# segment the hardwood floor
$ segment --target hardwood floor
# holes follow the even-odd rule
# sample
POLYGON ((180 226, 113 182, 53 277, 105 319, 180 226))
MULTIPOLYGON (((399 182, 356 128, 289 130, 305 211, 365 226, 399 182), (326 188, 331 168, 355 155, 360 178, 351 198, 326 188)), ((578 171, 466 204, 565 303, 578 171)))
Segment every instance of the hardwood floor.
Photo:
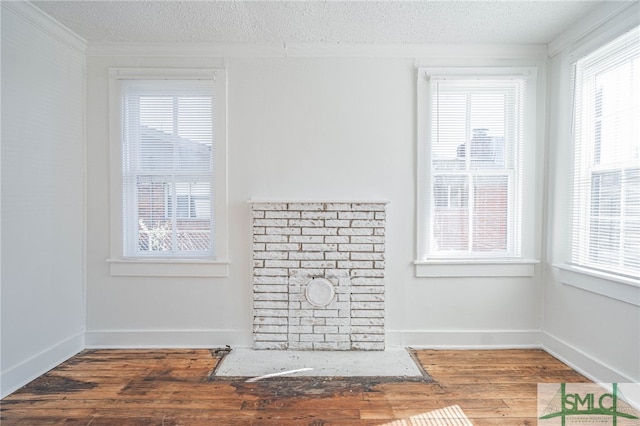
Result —
POLYGON ((210 380, 209 376, 218 361, 214 350, 86 350, 2 400, 0 409, 2 425, 262 425, 381 425, 398 426, 464 423, 432 423, 427 420, 428 412, 458 405, 473 425, 536 425, 536 403, 537 383, 584 382, 588 380, 542 350, 417 350, 417 358, 434 380, 430 383, 401 382, 385 383, 370 379, 273 378, 255 382, 210 380))

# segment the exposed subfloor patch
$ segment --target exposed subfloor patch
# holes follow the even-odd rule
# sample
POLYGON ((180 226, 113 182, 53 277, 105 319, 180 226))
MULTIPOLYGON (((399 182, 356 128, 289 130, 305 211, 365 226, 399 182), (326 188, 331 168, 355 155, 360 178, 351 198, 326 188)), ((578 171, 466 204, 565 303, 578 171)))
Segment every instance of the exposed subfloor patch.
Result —
POLYGON ((389 348, 383 351, 328 351, 256 350, 239 348, 232 350, 223 357, 220 363, 212 375, 212 379, 219 378, 247 378, 254 381, 276 377, 365 377, 388 378, 416 381, 430 381, 429 377, 415 359, 411 351, 403 348, 389 348))

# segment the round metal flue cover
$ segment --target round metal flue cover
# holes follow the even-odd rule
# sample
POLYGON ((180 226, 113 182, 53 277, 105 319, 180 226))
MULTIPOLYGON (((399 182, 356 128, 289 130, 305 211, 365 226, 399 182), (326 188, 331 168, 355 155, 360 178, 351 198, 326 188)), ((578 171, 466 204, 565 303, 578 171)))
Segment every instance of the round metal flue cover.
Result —
POLYGON ((313 305, 319 307, 325 307, 333 301, 335 294, 334 285, 328 280, 324 278, 313 278, 307 285, 305 291, 305 295, 308 302, 313 305))

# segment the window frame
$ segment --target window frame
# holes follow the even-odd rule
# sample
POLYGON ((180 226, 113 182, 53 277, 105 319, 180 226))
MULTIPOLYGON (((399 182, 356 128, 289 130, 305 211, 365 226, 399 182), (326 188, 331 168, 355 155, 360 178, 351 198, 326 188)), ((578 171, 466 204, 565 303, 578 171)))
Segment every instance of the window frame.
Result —
MULTIPOLYGON (((566 153, 568 162, 572 165, 564 174, 566 185, 563 189, 566 201, 573 203, 574 152, 573 139, 573 80, 574 64, 580 59, 601 48, 636 27, 640 24, 635 14, 625 14, 619 16, 603 31, 593 35, 583 42, 571 48, 562 58, 561 72, 563 81, 563 89, 562 116, 567 120, 569 125, 563 126, 561 137, 569 142, 566 153)), ((563 284, 640 307, 640 280, 629 277, 600 270, 583 267, 570 264, 572 232, 565 232, 565 243, 561 245, 561 249, 554 257, 553 267, 557 270, 558 280, 563 284)), ((566 228, 573 226, 568 215, 559 218, 562 225, 566 228)))
POLYGON ((519 191, 515 196, 521 198, 522 212, 520 235, 520 254, 516 256, 478 256, 472 253, 452 256, 434 255, 429 251, 431 234, 430 221, 432 212, 431 191, 431 148, 430 144, 431 90, 428 76, 441 76, 451 78, 524 78, 526 82, 524 105, 522 153, 523 158, 536 158, 537 120, 537 67, 533 66, 518 67, 417 67, 417 175, 416 248, 415 273, 417 277, 530 277, 534 275, 535 265, 540 262, 534 258, 535 240, 534 226, 535 222, 535 161, 528 162, 524 161, 520 164, 522 180, 519 191))
POLYGON ((221 68, 211 69, 116 68, 109 68, 109 106, 110 182, 110 257, 107 261, 113 276, 209 277, 228 277, 228 210, 227 175, 226 70, 221 68), (212 190, 214 210, 212 212, 215 222, 212 228, 215 257, 162 256, 142 257, 125 256, 124 249, 123 187, 122 134, 122 81, 131 79, 146 80, 189 80, 206 79, 214 81, 215 93, 213 101, 214 121, 214 184, 212 190))

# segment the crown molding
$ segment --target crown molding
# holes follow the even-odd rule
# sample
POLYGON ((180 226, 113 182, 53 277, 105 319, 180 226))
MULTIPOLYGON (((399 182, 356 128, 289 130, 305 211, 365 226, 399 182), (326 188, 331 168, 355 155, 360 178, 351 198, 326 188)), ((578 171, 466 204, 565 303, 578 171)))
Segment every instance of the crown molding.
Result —
POLYGON ((84 53, 86 51, 87 41, 79 36, 74 32, 38 8, 28 1, 1 1, 2 13, 10 12, 19 17, 66 46, 84 53))
POLYGON ((612 20, 629 21, 632 25, 634 20, 637 26, 640 14, 640 2, 636 1, 630 1, 622 3, 620 2, 606 2, 572 27, 570 27, 548 45, 548 53, 550 58, 555 56, 587 36, 594 31, 602 27, 606 24, 609 28, 612 24, 612 20))
POLYGON ((332 44, 264 43, 223 44, 213 43, 89 43, 86 51, 88 56, 181 57, 222 57, 226 58, 251 57, 276 58, 321 57, 398 58, 474 58, 485 57, 501 58, 546 57, 547 53, 546 45, 516 45, 512 44, 498 45, 438 44, 332 44))

